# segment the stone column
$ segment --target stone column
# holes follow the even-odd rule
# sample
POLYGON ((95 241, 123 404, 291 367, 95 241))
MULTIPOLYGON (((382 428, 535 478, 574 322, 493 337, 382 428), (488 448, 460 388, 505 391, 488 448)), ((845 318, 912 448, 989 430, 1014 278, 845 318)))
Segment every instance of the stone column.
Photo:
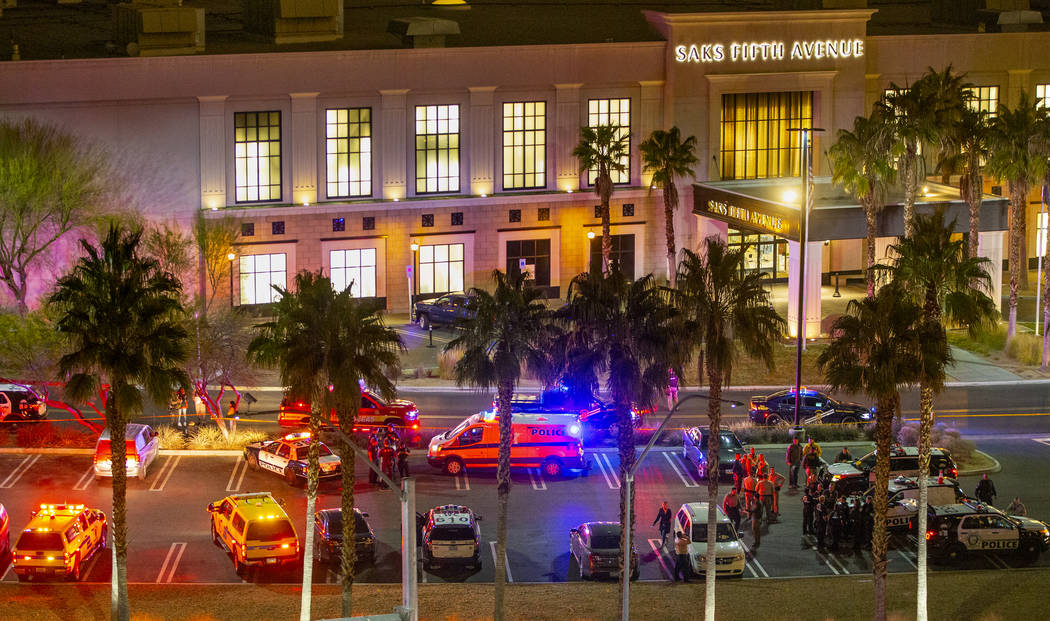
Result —
POLYGON ((227 137, 225 126, 225 103, 228 96, 198 96, 200 117, 199 124, 201 196, 201 208, 217 208, 226 206, 226 169, 227 165, 225 148, 227 137))
POLYGON ((291 93, 291 141, 292 183, 293 191, 290 201, 296 204, 316 204, 318 197, 317 140, 317 91, 307 93, 291 93))
MULTIPOLYGON (((806 267, 804 281, 804 322, 806 338, 817 338, 821 331, 821 285, 823 242, 807 242, 806 253, 806 267)), ((789 336, 797 337, 798 317, 799 256, 800 242, 788 240, 789 259, 788 298, 787 320, 789 336)))
POLYGON ((385 200, 406 198, 408 188, 406 167, 407 163, 406 149, 409 148, 407 130, 406 106, 408 89, 398 89, 396 90, 381 90, 380 137, 378 143, 381 154, 380 158, 382 169, 379 173, 383 183, 382 196, 385 200))
POLYGON ((471 194, 493 194, 495 190, 494 179, 494 137, 496 133, 493 116, 493 105, 495 86, 468 87, 470 94, 469 130, 470 149, 468 155, 470 188, 461 188, 471 194))
POLYGON ((576 158, 572 156, 572 152, 579 140, 581 120, 580 103, 580 88, 583 83, 556 84, 555 141, 553 152, 556 175, 556 189, 561 191, 578 190, 580 186, 580 176, 576 158))
MULTIPOLYGON (((637 151, 631 155, 637 155, 638 162, 636 166, 633 162, 633 167, 640 171, 644 168, 641 162, 639 145, 648 138, 654 130, 664 128, 662 109, 663 81, 640 81, 640 94, 639 109, 636 122, 634 122, 636 135, 632 136, 633 151, 637 151)), ((648 187, 651 182, 652 175, 643 171, 640 177, 642 187, 648 187)))
MULTIPOLYGON (((986 292, 994 301, 998 310, 1002 313, 1002 291, 1003 271, 1002 267, 1003 257, 1004 237, 1006 233, 1002 231, 979 232, 978 249, 978 256, 989 259, 990 263, 986 265, 991 281, 991 291, 986 292)), ((1044 265, 1044 271, 1048 267, 1044 265)))

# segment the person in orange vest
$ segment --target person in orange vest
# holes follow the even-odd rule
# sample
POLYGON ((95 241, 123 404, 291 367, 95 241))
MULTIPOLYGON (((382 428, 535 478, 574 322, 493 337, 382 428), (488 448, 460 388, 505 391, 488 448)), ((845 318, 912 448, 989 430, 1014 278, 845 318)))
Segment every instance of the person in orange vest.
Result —
POLYGON ((743 484, 745 495, 745 509, 750 512, 757 501, 756 492, 756 488, 757 482, 751 471, 748 471, 747 475, 744 479, 743 484))

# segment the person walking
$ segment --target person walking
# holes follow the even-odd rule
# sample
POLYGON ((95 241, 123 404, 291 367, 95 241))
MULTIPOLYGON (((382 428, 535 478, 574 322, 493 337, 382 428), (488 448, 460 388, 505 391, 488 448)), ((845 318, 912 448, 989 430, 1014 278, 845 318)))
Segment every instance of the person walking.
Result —
POLYGON ((731 471, 734 478, 734 487, 738 494, 740 493, 742 488, 743 480, 746 476, 746 472, 741 454, 736 454, 731 471))
POLYGON ((757 550, 761 541, 761 530, 764 512, 765 511, 763 503, 759 502, 755 502, 750 514, 752 535, 754 539, 753 547, 757 550))
POLYGON ((983 503, 992 506, 994 498, 997 494, 994 484, 986 472, 976 487, 975 492, 976 497, 983 503))
POLYGON ((798 475, 802 460, 802 447, 797 436, 794 436, 786 452, 786 463, 789 469, 789 489, 798 490, 798 475))
POLYGON ((745 509, 750 512, 757 501, 757 482, 750 470, 745 477, 743 483, 743 487, 745 495, 745 509))
MULTIPOLYGON (((378 464, 379 446, 377 431, 373 430, 368 439, 367 452, 368 450, 368 458, 371 464, 378 464)), ((373 486, 377 485, 378 481, 378 477, 374 468, 369 467, 368 472, 369 480, 369 484, 373 486)))
POLYGON ((835 459, 835 463, 853 462, 853 458, 849 451, 847 447, 843 447, 840 452, 835 459))
POLYGON ((668 410, 671 410, 678 401, 679 385, 679 380, 673 368, 669 368, 668 385, 666 393, 668 402, 668 410))
POLYGON ((723 510, 734 525, 735 530, 739 531, 740 529, 742 516, 741 515, 740 499, 736 489, 731 488, 724 498, 723 503, 723 510))
POLYGON ((397 467, 399 480, 410 476, 409 471, 408 458, 410 453, 408 445, 406 441, 402 439, 397 443, 397 467))
POLYGON ((772 517, 773 504, 774 484, 768 477, 758 478, 756 485, 756 490, 759 503, 763 505, 763 513, 770 521, 772 517))
POLYGON ((176 405, 177 411, 177 417, 176 426, 181 429, 187 429, 187 418, 188 402, 185 388, 180 387, 176 395, 177 401, 176 405))
POLYGON ((690 538, 685 532, 677 532, 674 541, 675 557, 675 561, 673 573, 673 581, 677 582, 680 575, 683 582, 689 583, 690 568, 689 549, 690 538))
POLYGON ((814 518, 815 497, 811 493, 808 488, 803 491, 802 500, 803 509, 802 530, 803 536, 814 534, 813 528, 814 518))
POLYGON ((803 449, 803 463, 806 469, 807 477, 811 475, 815 475, 819 469, 821 460, 821 447, 810 437, 803 449))
POLYGON ((1019 497, 1015 497, 1007 509, 1007 514, 1012 516, 1027 517, 1027 510, 1025 505, 1021 501, 1019 497))
POLYGON ((656 517, 653 522, 653 526, 659 524, 659 530, 661 537, 661 547, 666 546, 666 538, 671 529, 672 512, 671 512, 668 501, 663 501, 656 517))

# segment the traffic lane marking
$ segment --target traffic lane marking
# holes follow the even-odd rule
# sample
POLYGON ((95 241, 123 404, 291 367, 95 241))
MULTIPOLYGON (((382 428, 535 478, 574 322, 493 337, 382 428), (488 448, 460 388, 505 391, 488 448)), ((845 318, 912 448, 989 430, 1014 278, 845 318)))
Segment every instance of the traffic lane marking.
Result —
MULTIPOLYGON (((506 580, 508 583, 512 583, 513 579, 509 564, 509 548, 508 546, 507 554, 504 565, 506 576, 506 580)), ((497 542, 493 541, 489 541, 494 567, 498 562, 497 542)))
POLYGON ((186 542, 174 542, 171 545, 155 581, 157 583, 171 583, 179 563, 186 549, 186 542))
POLYGON ((755 552, 742 540, 739 541, 745 553, 746 566, 754 578, 763 577, 769 578, 769 574, 758 560, 755 552))
POLYGON ((163 491, 172 474, 182 459, 183 455, 174 455, 168 457, 161 467, 149 489, 151 491, 163 491))
POLYGON ((620 479, 617 470, 613 465, 609 457, 609 453, 595 453, 594 458, 602 472, 604 478, 608 487, 616 490, 620 489, 621 485, 620 479))
POLYGON ((226 491, 233 493, 240 490, 244 480, 248 467, 247 460, 240 456, 237 456, 235 463, 226 487, 226 491))
POLYGON ((1050 447, 1050 437, 1045 437, 1047 438, 1032 438, 1034 441, 1045 445, 1049 447, 1050 447))
POLYGON ((693 479, 685 465, 681 460, 681 457, 676 453, 664 452, 663 455, 667 462, 684 485, 689 488, 699 487, 699 483, 693 479))
POLYGON ((94 480, 94 465, 92 464, 81 477, 73 487, 73 491, 84 491, 94 480))
POLYGON ((6 478, 0 481, 0 488, 5 489, 10 489, 14 487, 22 477, 40 458, 42 454, 34 454, 30 455, 26 455, 11 471, 6 478))

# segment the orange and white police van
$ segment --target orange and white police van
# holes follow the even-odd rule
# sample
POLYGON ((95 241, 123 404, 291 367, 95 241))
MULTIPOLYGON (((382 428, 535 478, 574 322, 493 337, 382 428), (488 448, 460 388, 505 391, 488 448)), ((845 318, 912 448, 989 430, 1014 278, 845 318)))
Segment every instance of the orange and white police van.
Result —
MULTIPOLYGON (((534 413, 514 414, 512 420, 511 467, 537 467, 548 477, 560 477, 566 469, 588 471, 589 463, 584 456, 580 424, 575 415, 563 413, 534 413)), ((491 410, 470 416, 454 428, 432 438, 428 449, 427 460, 431 466, 443 469, 447 474, 457 475, 468 469, 497 467, 499 447, 499 427, 498 412, 491 410)))
POLYGON ((107 545, 107 522, 105 514, 99 510, 86 507, 82 504, 41 504, 39 510, 33 512, 31 520, 22 532, 13 548, 13 566, 19 581, 52 577, 58 577, 76 581, 80 581, 82 568, 93 556, 107 545))

